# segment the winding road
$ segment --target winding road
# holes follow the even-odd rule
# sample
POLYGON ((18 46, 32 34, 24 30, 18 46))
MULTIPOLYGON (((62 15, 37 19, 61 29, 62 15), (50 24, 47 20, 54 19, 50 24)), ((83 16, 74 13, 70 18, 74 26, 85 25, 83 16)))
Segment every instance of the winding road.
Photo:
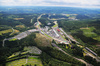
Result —
POLYGON ((12 27, 12 33, 10 35, 14 33, 14 29, 12 27))
POLYGON ((87 65, 85 66, 92 66, 94 65, 90 64, 83 60, 78 58, 74 57, 67 53, 55 44, 53 43, 52 42, 52 46, 56 47, 57 49, 61 51, 67 55, 72 57, 77 60, 85 64, 87 65))
MULTIPOLYGON (((61 51, 67 55, 68 55, 81 62, 85 64, 87 65, 85 66, 92 66, 94 65, 90 64, 83 60, 78 58, 74 57, 67 53, 55 44, 53 43, 52 42, 52 46, 56 47, 57 49, 61 51)), ((73 41, 75 41, 76 43, 80 43, 78 42, 72 38, 66 33, 62 30, 62 28, 59 29, 67 36, 65 37, 67 37, 73 41)), ((42 14, 37 18, 37 22, 39 22, 39 20, 43 14, 42 14)), ((61 42, 62 41, 55 38, 52 38, 56 40, 57 40, 61 42)), ((41 29, 40 28, 40 30, 41 30, 41 29)))

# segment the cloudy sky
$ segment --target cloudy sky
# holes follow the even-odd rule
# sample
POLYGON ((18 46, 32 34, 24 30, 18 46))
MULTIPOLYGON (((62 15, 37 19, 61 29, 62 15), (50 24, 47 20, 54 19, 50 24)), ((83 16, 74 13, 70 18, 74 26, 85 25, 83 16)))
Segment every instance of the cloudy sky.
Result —
POLYGON ((58 6, 71 7, 99 7, 100 9, 100 0, 0 0, 0 6, 58 6))

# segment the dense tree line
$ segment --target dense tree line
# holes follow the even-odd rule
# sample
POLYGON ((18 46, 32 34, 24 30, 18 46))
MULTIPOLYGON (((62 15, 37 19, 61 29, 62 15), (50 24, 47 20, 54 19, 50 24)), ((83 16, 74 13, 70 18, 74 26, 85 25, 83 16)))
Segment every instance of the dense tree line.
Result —
POLYGON ((55 18, 55 19, 64 18, 68 18, 68 17, 63 15, 59 15, 55 14, 57 15, 52 15, 51 14, 50 19, 55 18))
POLYGON ((72 55, 73 56, 78 57, 80 57, 78 58, 83 57, 83 52, 82 48, 79 47, 75 44, 71 44, 71 46, 68 45, 62 44, 57 45, 64 50, 66 52, 72 55), (65 47, 67 46, 68 48, 65 47))
POLYGON ((0 25, 0 31, 7 30, 7 29, 11 29, 11 27, 6 25, 0 25))
POLYGON ((44 51, 52 57, 62 61, 70 63, 76 65, 84 66, 86 64, 84 64, 79 61, 75 59, 70 56, 67 55, 60 51, 55 48, 49 47, 47 47, 44 51))
POLYGON ((80 29, 82 27, 86 27, 87 26, 87 22, 85 20, 79 21, 81 20, 75 21, 64 20, 60 20, 56 23, 58 23, 59 27, 63 28, 66 32, 70 31, 69 32, 72 30, 80 29))
POLYGON ((28 27, 34 25, 34 23, 37 19, 36 20, 37 16, 33 16, 25 15, 22 17, 25 19, 19 20, 22 24, 23 24, 28 27), (32 22, 31 24, 31 19, 34 18, 32 22))
POLYGON ((0 19, 0 25, 6 25, 14 27, 17 25, 23 24, 28 27, 33 25, 35 21, 36 23, 38 14, 37 15, 33 14, 2 14, 4 15, 0 15, 1 18, 2 16, 2 19, 0 19), (24 18, 22 19, 16 20, 13 18, 24 18), (33 19, 33 22, 31 24, 31 19, 33 19))
POLYGON ((100 66, 100 62, 97 62, 96 59, 93 58, 89 56, 86 56, 84 57, 86 61, 94 65, 95 66, 100 66))
POLYGON ((76 19, 90 19, 90 17, 85 15, 79 14, 76 16, 76 19))
POLYGON ((5 34, 0 35, 0 47, 2 47, 3 40, 6 38, 12 37, 8 35, 12 33, 7 33, 5 34))
POLYGON ((74 65, 60 60, 58 60, 56 59, 47 54, 48 53, 43 52, 40 57, 42 60, 43 65, 46 66, 69 66, 74 65))
POLYGON ((5 19, 7 18, 3 19, 0 19, 0 25, 5 25, 15 27, 17 25, 18 25, 22 24, 18 21, 10 19, 5 19))
POLYGON ((42 23, 41 27, 43 27, 47 26, 47 25, 50 21, 47 19, 42 17, 38 20, 42 23))
POLYGON ((47 14, 41 16, 44 18, 48 18, 49 15, 47 14))

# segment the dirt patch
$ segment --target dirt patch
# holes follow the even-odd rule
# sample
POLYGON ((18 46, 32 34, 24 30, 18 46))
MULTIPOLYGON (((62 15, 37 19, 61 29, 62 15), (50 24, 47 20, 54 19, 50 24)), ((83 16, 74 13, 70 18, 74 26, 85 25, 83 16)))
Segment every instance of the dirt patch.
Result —
POLYGON ((95 46, 100 47, 100 44, 99 43, 95 46))
POLYGON ((91 29, 89 28, 85 27, 87 28, 79 28, 82 29, 91 29))
POLYGON ((26 27, 23 25, 18 25, 15 27, 24 28, 26 27))
POLYGON ((25 18, 23 18, 14 18, 14 20, 21 20, 25 18))

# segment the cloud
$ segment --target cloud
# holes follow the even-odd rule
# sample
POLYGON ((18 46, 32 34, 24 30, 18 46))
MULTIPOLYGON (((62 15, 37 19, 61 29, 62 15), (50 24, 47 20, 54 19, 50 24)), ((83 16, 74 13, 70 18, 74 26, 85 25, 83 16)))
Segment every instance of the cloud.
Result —
POLYGON ((0 0, 0 5, 9 6, 33 6, 38 5, 42 3, 42 0, 0 0))
POLYGON ((100 1, 98 0, 44 0, 45 2, 53 4, 56 4, 61 5, 59 4, 64 5, 62 4, 71 5, 79 5, 84 6, 89 5, 93 6, 91 5, 99 5, 100 3, 100 1))
POLYGON ((92 6, 96 7, 100 7, 100 0, 0 0, 0 5, 5 6, 80 6, 78 7, 83 6, 84 6, 87 7, 85 6, 94 7, 92 6))

